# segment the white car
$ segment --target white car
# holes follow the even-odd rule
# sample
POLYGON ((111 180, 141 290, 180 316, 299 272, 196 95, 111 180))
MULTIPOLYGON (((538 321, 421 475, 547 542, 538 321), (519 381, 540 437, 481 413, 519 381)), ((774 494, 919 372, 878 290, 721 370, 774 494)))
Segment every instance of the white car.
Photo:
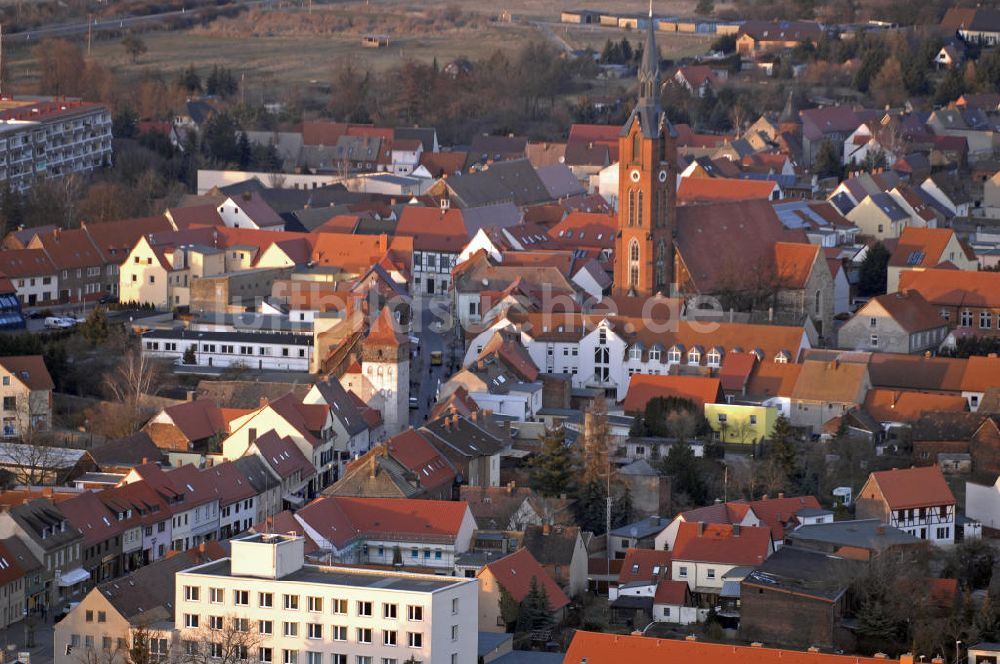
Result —
POLYGON ((54 317, 47 317, 44 322, 44 327, 48 329, 66 329, 74 327, 77 323, 74 319, 70 318, 53 316, 54 317))

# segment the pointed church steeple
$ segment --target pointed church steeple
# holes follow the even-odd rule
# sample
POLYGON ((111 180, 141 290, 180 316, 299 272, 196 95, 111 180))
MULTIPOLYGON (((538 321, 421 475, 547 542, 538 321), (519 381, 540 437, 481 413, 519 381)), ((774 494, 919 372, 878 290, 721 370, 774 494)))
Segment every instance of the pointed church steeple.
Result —
POLYGON ((643 58, 638 72, 639 86, 639 105, 655 111, 660 110, 660 85, 659 54, 656 44, 652 0, 650 0, 646 39, 643 54, 643 58))

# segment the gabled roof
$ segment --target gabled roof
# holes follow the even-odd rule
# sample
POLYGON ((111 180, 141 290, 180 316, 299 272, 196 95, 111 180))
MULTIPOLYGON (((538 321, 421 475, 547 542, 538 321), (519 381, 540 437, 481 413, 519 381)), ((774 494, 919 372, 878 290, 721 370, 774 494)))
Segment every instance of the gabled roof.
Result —
POLYGON ((503 441, 478 423, 479 413, 474 413, 468 418, 457 414, 447 415, 427 422, 420 430, 429 435, 429 439, 434 446, 443 450, 446 455, 454 454, 467 459, 498 455, 504 447, 503 441))
POLYGON ((758 199, 769 201, 778 185, 773 181, 730 178, 707 178, 685 177, 680 180, 676 195, 678 202, 683 204, 713 202, 751 200, 758 199))
POLYGON ((396 229, 396 235, 413 237, 413 249, 420 251, 431 251, 458 254, 469 240, 463 218, 463 211, 457 208, 444 210, 434 207, 420 207, 413 205, 403 207, 396 229))
POLYGON ((862 364, 834 361, 830 362, 815 360, 805 360, 791 395, 793 400, 819 401, 855 404, 859 398, 863 398, 862 389, 868 376, 867 367, 862 364))
POLYGON ((888 506, 891 510, 906 509, 944 505, 954 505, 956 501, 938 466, 931 466, 873 472, 869 477, 869 482, 875 482, 888 506))
POLYGON ((43 249, 34 249, 26 248, 0 251, 0 272, 12 279, 54 275, 58 270, 43 249))
POLYGON ((382 308, 377 318, 370 328, 368 334, 365 339, 365 344, 383 345, 393 347, 397 347, 407 342, 406 338, 398 329, 398 324, 392 310, 388 305, 382 308))
POLYGON ((624 411, 631 413, 644 413, 648 401, 657 397, 677 397, 691 400, 700 411, 706 403, 716 403, 719 399, 721 388, 719 379, 698 376, 633 374, 630 379, 628 390, 622 404, 624 411))
POLYGON ((506 202, 512 202, 518 206, 529 205, 546 202, 552 199, 535 170, 526 158, 493 163, 486 169, 472 173, 462 174, 451 177, 446 180, 448 186, 463 207, 469 207, 506 202))
POLYGON ((257 495, 257 491, 248 479, 233 461, 226 461, 204 469, 201 471, 211 482, 217 491, 221 508, 228 505, 252 498, 257 495))
POLYGON ((985 392, 988 388, 997 386, 1000 375, 1000 358, 994 356, 972 356, 968 358, 962 378, 961 385, 962 390, 968 392, 985 392))
POLYGON ((928 303, 918 291, 912 290, 905 292, 897 292, 879 296, 874 298, 863 306, 855 315, 858 319, 865 320, 870 316, 874 316, 880 313, 880 309, 885 311, 906 333, 912 334, 946 326, 947 322, 940 317, 939 310, 928 303))
POLYGON ((657 584, 654 595, 654 605, 661 604, 675 606, 683 606, 687 604, 689 592, 689 584, 685 581, 664 579, 657 584))
POLYGON ((353 436, 360 433, 368 428, 365 421, 348 392, 336 378, 328 376, 316 382, 315 386, 335 419, 339 420, 349 436, 353 436))
POLYGON ((123 529, 121 524, 100 499, 96 493, 90 491, 86 491, 70 499, 61 502, 59 508, 71 525, 82 533, 84 546, 90 546, 101 543, 121 535, 123 529))
POLYGON ((929 303, 938 306, 1000 308, 1000 273, 985 271, 968 271, 929 269, 920 271, 908 270, 901 271, 899 279, 899 290, 910 290, 919 292, 929 303))
POLYGON ((455 471, 445 458, 417 431, 410 429, 391 438, 386 444, 389 454, 405 468, 415 476, 419 484, 427 491, 432 491, 443 485, 449 485, 455 482, 456 478, 455 471))
POLYGON ((97 465, 99 470, 105 471, 112 468, 122 468, 140 465, 149 461, 158 462, 164 458, 161 450, 157 447, 147 433, 141 431, 126 437, 105 442, 90 449, 89 454, 97 465))
POLYGON ((757 361, 756 355, 752 353, 727 353, 724 357, 718 373, 721 389, 728 391, 742 391, 747 387, 757 361))
POLYGON ((165 408, 164 413, 170 417, 174 424, 184 435, 190 441, 197 441, 207 439, 218 434, 225 433, 227 428, 220 409, 216 403, 208 399, 193 400, 165 408))
POLYGON ((928 413, 945 411, 963 412, 968 409, 968 400, 959 394, 945 395, 914 391, 901 391, 889 389, 873 389, 868 391, 863 408, 879 422, 916 422, 921 419, 928 413))
POLYGON ((543 565, 554 565, 567 566, 571 564, 580 535, 580 528, 573 526, 546 526, 530 525, 525 528, 522 540, 522 546, 531 552, 534 557, 543 565))
POLYGON ((785 288, 805 288, 813 267, 820 253, 820 246, 815 244, 784 242, 776 242, 774 246, 774 261, 781 284, 785 288))
POLYGON ((872 386, 903 389, 958 392, 962 391, 962 381, 968 360, 956 358, 936 357, 924 357, 912 355, 881 353, 873 353, 868 364, 872 386))
POLYGON ((0 357, 0 368, 14 375, 17 380, 25 384, 29 390, 53 390, 55 386, 42 357, 38 355, 29 355, 25 356, 12 356, 0 357))
POLYGON ((424 541, 454 542, 458 535, 469 506, 463 501, 439 501, 431 500, 330 496, 318 498, 295 513, 297 517, 340 548, 358 536, 374 538, 390 538, 401 541, 416 537, 424 541))
POLYGON ((570 600, 556 582, 547 574, 542 566, 527 549, 522 548, 506 556, 485 566, 483 570, 489 570, 500 584, 512 597, 515 601, 522 602, 527 596, 531 588, 532 580, 536 581, 537 585, 543 588, 547 594, 551 610, 555 611, 569 604, 570 600))
POLYGON ((794 518, 802 509, 821 509, 821 505, 815 496, 782 497, 772 498, 766 497, 748 503, 749 507, 762 523, 771 529, 772 536, 775 541, 783 541, 785 532, 785 524, 794 523, 794 518))
POLYGON ((263 459, 280 478, 287 478, 291 476, 297 471, 301 471, 301 478, 305 479, 315 473, 315 467, 302 453, 289 436, 281 439, 275 431, 270 430, 257 438, 253 444, 259 452, 258 456, 263 459))
POLYGON ((683 522, 679 524, 674 546, 673 561, 684 561, 709 562, 734 565, 759 565, 769 556, 771 548, 771 533, 768 528, 758 527, 683 522))
POLYGON ((104 258, 106 262, 120 264, 126 259, 138 240, 152 233, 166 231, 174 229, 171 223, 164 214, 150 217, 128 219, 98 223, 81 223, 81 228, 85 229, 104 258))
POLYGON ((955 236, 954 230, 947 228, 921 228, 909 226, 904 228, 898 240, 897 245, 890 258, 889 265, 895 267, 931 267, 950 259, 944 253, 948 245, 955 236))
POLYGON ((620 584, 635 582, 655 582, 662 578, 669 578, 672 556, 671 552, 658 550, 630 548, 626 550, 618 580, 620 584))

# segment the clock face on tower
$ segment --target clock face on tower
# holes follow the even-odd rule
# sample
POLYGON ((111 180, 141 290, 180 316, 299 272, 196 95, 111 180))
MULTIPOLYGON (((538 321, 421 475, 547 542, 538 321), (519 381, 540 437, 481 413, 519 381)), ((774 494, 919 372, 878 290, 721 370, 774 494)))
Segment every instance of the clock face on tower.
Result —
POLYGON ((666 169, 662 169, 659 171, 658 178, 660 183, 665 183, 667 179, 667 173, 666 169))
POLYGON ((641 175, 640 171, 637 169, 633 169, 630 174, 630 177, 633 182, 639 182, 641 175))

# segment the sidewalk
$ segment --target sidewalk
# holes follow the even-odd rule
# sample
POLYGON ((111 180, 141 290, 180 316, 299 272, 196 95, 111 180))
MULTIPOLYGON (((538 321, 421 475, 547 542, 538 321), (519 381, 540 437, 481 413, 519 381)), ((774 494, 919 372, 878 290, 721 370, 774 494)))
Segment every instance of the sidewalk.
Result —
POLYGON ((53 650, 54 631, 50 613, 49 620, 43 620, 40 616, 33 619, 34 639, 34 646, 29 649, 24 648, 25 638, 25 624, 23 620, 10 626, 6 629, 0 629, 0 648, 7 648, 1 661, 5 664, 12 662, 17 658, 19 652, 29 651, 31 664, 51 664, 54 658, 53 650))

